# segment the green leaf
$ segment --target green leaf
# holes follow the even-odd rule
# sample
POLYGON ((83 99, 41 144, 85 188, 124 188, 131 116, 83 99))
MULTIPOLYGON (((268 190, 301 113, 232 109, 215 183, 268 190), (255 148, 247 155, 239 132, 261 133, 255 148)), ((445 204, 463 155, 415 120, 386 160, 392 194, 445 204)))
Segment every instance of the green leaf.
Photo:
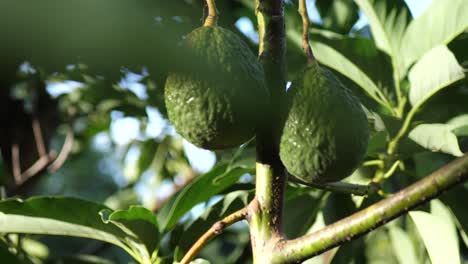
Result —
MULTIPOLYGON (((356 206, 351 197, 351 195, 341 194, 335 193, 331 193, 328 198, 322 210, 325 224, 331 224, 336 222, 353 213, 357 210, 356 206)), ((363 255, 364 248, 363 239, 358 239, 340 247, 334 252, 333 258, 331 263, 336 264, 353 263, 354 260, 356 264, 357 263, 361 263, 357 260, 361 257, 361 252, 363 255)))
POLYGON ((72 256, 67 256, 56 258, 55 257, 52 263, 57 263, 78 264, 113 264, 114 262, 104 258, 92 255, 84 255, 81 254, 72 256))
POLYGON ((315 4, 319 13, 322 18, 322 23, 324 27, 340 33, 347 34, 359 18, 359 10, 352 0, 336 0, 332 1, 326 0, 316 0, 315 4))
POLYGON ((406 232, 397 225, 391 225, 389 228, 389 233, 394 251, 395 254, 400 264, 407 264, 420 263, 416 256, 416 252, 410 237, 406 232))
MULTIPOLYGON (((439 169, 451 161, 453 158, 445 154, 426 151, 418 153, 413 155, 414 168, 413 171, 416 178, 422 178, 430 174, 439 169)), ((452 191, 448 192, 452 194, 452 191)))
POLYGON ((284 232, 286 236, 291 238, 298 237, 305 234, 310 228, 314 222, 316 218, 319 211, 318 208, 321 202, 321 197, 318 197, 309 191, 309 193, 303 194, 290 199, 285 202, 284 211, 284 215, 288 217, 283 218, 284 224, 284 232))
POLYGON ((362 237, 344 244, 337 248, 335 254, 332 259, 331 264, 339 264, 360 263, 366 263, 365 249, 365 245, 364 240, 362 237))
POLYGON ((422 124, 414 128, 409 134, 409 138, 411 139, 423 147, 430 150, 434 152, 441 152, 451 154, 455 156, 462 156, 463 154, 460 149, 456 135, 451 131, 449 126, 444 124, 422 124))
POLYGON ((365 72, 361 70, 358 66, 351 61, 347 59, 345 55, 332 48, 331 47, 319 42, 312 42, 312 46, 315 55, 318 61, 323 64, 339 72, 354 82, 364 90, 366 94, 380 104, 388 108, 391 106, 387 103, 382 100, 381 92, 379 88, 369 77, 365 72))
MULTIPOLYGON (((199 258, 194 260, 193 260, 189 263, 192 264, 211 264, 211 262, 208 262, 210 261, 203 259, 199 258)), ((180 262, 175 262, 172 264, 180 264, 180 262)))
POLYGON ((228 164, 221 164, 216 166, 210 171, 197 177, 191 184, 186 187, 168 203, 167 202, 158 215, 158 221, 161 225, 162 230, 169 230, 194 206, 199 203, 206 201, 215 195, 221 192, 238 181, 241 176, 251 171, 248 169, 237 167, 228 170, 228 164))
POLYGON ((224 198, 212 206, 206 209, 204 213, 200 217, 189 224, 185 227, 181 236, 175 241, 170 241, 174 243, 174 247, 178 246, 180 251, 185 252, 195 243, 198 238, 216 222, 220 220, 230 214, 246 206, 251 198, 248 191, 236 191, 226 195, 224 198))
POLYGON ((335 193, 331 193, 328 198, 323 208, 323 212, 324 220, 327 225, 334 223, 354 213, 357 209, 350 195, 346 194, 335 193))
POLYGON ((190 262, 190 264, 210 264, 210 262, 204 259, 199 259, 201 258, 197 259, 196 259, 190 262))
POLYGON ((356 2, 368 19, 373 37, 376 43, 377 47, 387 53, 392 59, 392 64, 396 70, 400 64, 399 59, 400 42, 408 25, 412 18, 411 13, 403 0, 356 0, 356 2))
POLYGON ((114 244, 127 250, 128 248, 123 241, 127 235, 117 227, 103 223, 99 215, 100 210, 109 209, 102 205, 86 201, 73 198, 49 197, 36 197, 25 200, 11 199, 0 202, 0 232, 5 233, 22 233, 31 234, 54 235, 73 236, 94 239, 114 244))
POLYGON ((102 219, 106 223, 111 223, 119 228, 135 241, 138 241, 146 247, 148 253, 151 254, 158 247, 160 239, 160 235, 158 226, 155 215, 152 212, 145 208, 140 206, 132 206, 127 210, 120 210, 112 212, 111 210, 106 209, 100 212, 102 219))
POLYGON ((464 114, 457 116, 449 120, 447 123, 451 128, 451 129, 455 129, 462 126, 468 125, 468 114, 464 114))
POLYGON ((377 154, 384 151, 387 144, 387 139, 388 135, 385 131, 381 131, 374 134, 374 135, 370 137, 367 150, 367 155, 365 156, 378 156, 375 154, 377 154))
MULTIPOLYGON (((355 39, 324 30, 313 30, 313 38, 317 40, 311 42, 312 48, 317 59, 321 63, 337 71, 355 83, 372 99, 383 106, 390 108, 392 107, 382 99, 383 95, 380 89, 375 83, 357 63, 348 58, 353 56, 357 59, 360 57, 366 57, 357 62, 371 65, 370 64, 371 57, 375 57, 373 53, 367 54, 370 51, 376 51, 372 49, 364 42, 371 42, 361 38, 355 39), (331 47, 332 42, 342 47, 347 51, 340 51, 335 47, 331 47), (362 50, 362 44, 366 44, 366 48, 362 50), (343 46, 343 41, 348 42, 343 46), (357 52, 361 56, 355 56, 357 52)), ((286 34, 288 39, 299 49, 302 47, 302 35, 300 31, 293 28, 287 30, 286 34)), ((376 63, 383 61, 381 60, 375 60, 376 63)), ((375 64, 376 65, 381 66, 380 64, 375 64)))
POLYGON ((363 72, 375 83, 377 87, 385 93, 393 92, 393 79, 391 61, 389 56, 378 48, 373 40, 366 37, 341 35, 330 31, 317 29, 315 28, 311 30, 313 42, 320 42, 331 47, 340 53, 359 68, 363 72))
POLYGON ((406 72, 409 67, 426 53, 438 45, 446 45, 468 28, 468 1, 464 0, 439 0, 432 2, 431 6, 419 17, 411 22, 406 31, 401 44, 400 57, 403 59, 400 68, 401 73, 406 72))
POLYGON ((463 230, 465 233, 468 232, 468 212, 466 209, 466 202, 460 197, 468 197, 468 189, 463 186, 457 186, 457 187, 441 196, 441 200, 447 205, 448 205, 458 221, 459 229, 463 230))
POLYGON ((456 231, 454 230, 453 223, 444 217, 441 216, 420 211, 410 212, 410 216, 415 224, 419 233, 423 240, 431 260, 433 264, 442 264, 451 263, 455 264, 460 263, 460 259, 458 247, 458 241, 456 231))
POLYGON ((464 125, 466 126, 462 126, 457 128, 453 130, 453 133, 457 136, 468 136, 468 125, 464 125))
POLYGON ((423 56, 414 66, 409 73, 409 78, 411 85, 409 96, 411 104, 415 107, 419 107, 430 98, 444 88, 454 83, 455 82, 464 78, 463 68, 459 65, 453 53, 445 46, 436 46, 423 56))
POLYGON ((447 124, 456 136, 468 136, 468 114, 464 114, 453 118, 448 121, 447 124))
POLYGON ((156 140, 152 139, 150 139, 141 143, 140 149, 140 153, 139 158, 137 164, 137 168, 138 170, 137 175, 139 176, 149 168, 153 161, 155 157, 159 144, 156 140))
POLYGON ((3 245, 1 246, 0 247, 0 260, 2 260, 2 263, 15 264, 26 264, 29 263, 22 260, 21 260, 16 256, 7 249, 9 248, 3 247, 3 245))

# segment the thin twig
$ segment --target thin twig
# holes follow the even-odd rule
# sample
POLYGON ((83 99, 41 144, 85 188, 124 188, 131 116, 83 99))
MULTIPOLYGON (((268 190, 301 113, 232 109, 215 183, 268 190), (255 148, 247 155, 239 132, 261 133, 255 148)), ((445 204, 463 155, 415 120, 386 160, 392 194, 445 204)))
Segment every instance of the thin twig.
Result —
POLYGON ((384 164, 385 163, 381 160, 371 160, 363 162, 362 166, 366 167, 369 166, 373 166, 382 167, 384 164))
POLYGON ((67 126, 67 133, 65 138, 64 143, 60 152, 57 156, 56 158, 47 168, 49 173, 52 173, 58 170, 63 165, 69 154, 73 146, 74 140, 74 132, 71 126, 67 126))
POLYGON ((217 22, 218 13, 216 8, 215 1, 213 0, 206 0, 206 1, 208 8, 208 14, 205 20, 204 25, 205 26, 216 26, 217 22))
POLYGON ((37 160, 26 170, 21 174, 21 181, 16 183, 19 185, 23 184, 26 181, 30 178, 33 177, 43 171, 49 165, 51 160, 54 160, 48 155, 44 155, 46 156, 42 156, 37 160))
POLYGON ((40 121, 34 116, 31 122, 31 126, 33 131, 33 134, 36 145, 36 149, 39 156, 39 159, 34 162, 30 167, 23 172, 21 171, 21 167, 20 146, 16 144, 12 144, 12 158, 13 172, 15 180, 15 185, 21 185, 31 177, 37 174, 46 168, 53 158, 47 152, 40 123, 40 121))
POLYGON ((47 156, 47 152, 41 127, 39 120, 38 121, 37 117, 33 117, 32 122, 32 127, 34 138, 36 145, 36 147, 39 157, 42 157, 47 156))
POLYGON ((301 15, 303 24, 302 45, 302 47, 307 57, 308 61, 309 64, 313 64, 315 61, 315 57, 313 53, 309 42, 309 38, 310 20, 308 15, 307 6, 306 0, 299 0, 299 14, 301 15))
POLYGON ((212 225, 212 227, 201 236, 189 250, 185 255, 179 264, 188 264, 197 254, 211 239, 220 234, 224 231, 224 229, 235 223, 245 219, 248 213, 248 206, 247 206, 229 215, 220 221, 219 221, 212 225))
POLYGON ((379 175, 374 179, 372 180, 377 183, 378 183, 382 181, 391 177, 396 171, 401 163, 401 160, 396 160, 392 165, 384 174, 379 175))
POLYGON ((20 148, 18 144, 17 143, 13 143, 11 147, 12 156, 11 157, 13 175, 15 180, 15 183, 17 183, 21 182, 21 169, 20 152, 20 148))
POLYGON ((19 167, 19 177, 15 171, 15 166, 20 166, 15 163, 20 164, 20 158, 19 147, 16 143, 12 145, 12 153, 13 169, 15 177, 15 187, 7 193, 11 196, 17 194, 33 182, 32 179, 45 172, 53 172, 60 168, 63 164, 69 153, 73 142, 73 132, 71 126, 70 129, 67 133, 66 139, 58 156, 57 157, 53 151, 48 154, 41 156, 27 169, 21 174, 21 168, 19 167))

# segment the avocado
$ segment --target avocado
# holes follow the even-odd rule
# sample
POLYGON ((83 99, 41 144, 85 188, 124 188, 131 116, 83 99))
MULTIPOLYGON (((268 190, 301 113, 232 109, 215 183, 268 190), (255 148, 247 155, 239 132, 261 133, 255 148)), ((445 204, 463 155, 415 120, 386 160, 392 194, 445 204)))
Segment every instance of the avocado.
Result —
POLYGON ((236 34, 217 26, 204 26, 193 31, 184 39, 183 48, 189 51, 190 56, 175 70, 167 75, 165 87, 165 101, 169 119, 179 134, 193 144, 199 147, 212 150, 229 148, 238 146, 250 139, 255 135, 257 125, 262 118, 269 95, 264 83, 264 74, 262 66, 246 44, 236 34))
POLYGON ((284 125, 280 141, 280 158, 289 173, 300 180, 307 183, 322 183, 338 181, 350 175, 357 167, 365 156, 368 142, 368 124, 366 116, 357 98, 328 70, 314 63, 306 68, 299 78, 292 82, 291 86, 287 93, 287 99, 285 104, 282 108, 284 125))

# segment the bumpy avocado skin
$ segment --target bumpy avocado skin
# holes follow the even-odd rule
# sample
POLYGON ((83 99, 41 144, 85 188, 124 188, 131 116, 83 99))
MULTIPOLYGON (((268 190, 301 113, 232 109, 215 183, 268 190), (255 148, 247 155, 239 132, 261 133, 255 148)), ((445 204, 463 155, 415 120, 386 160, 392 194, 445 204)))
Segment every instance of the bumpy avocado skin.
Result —
POLYGON ((165 100, 169 119, 179 134, 195 145, 207 149, 222 149, 238 146, 254 136, 256 127, 265 111, 268 94, 264 82, 264 72, 256 57, 242 40, 233 33, 220 27, 201 27, 190 33, 185 40, 184 47, 190 50, 194 54, 195 67, 187 66, 187 70, 180 70, 169 74, 165 86, 165 100))
POLYGON ((301 76, 293 82, 287 94, 288 99, 284 110, 284 125, 280 143, 280 157, 288 172, 298 179, 308 183, 321 183, 338 181, 350 175, 360 163, 365 155, 368 142, 368 125, 366 116, 357 98, 329 71, 316 64, 307 67, 301 76))

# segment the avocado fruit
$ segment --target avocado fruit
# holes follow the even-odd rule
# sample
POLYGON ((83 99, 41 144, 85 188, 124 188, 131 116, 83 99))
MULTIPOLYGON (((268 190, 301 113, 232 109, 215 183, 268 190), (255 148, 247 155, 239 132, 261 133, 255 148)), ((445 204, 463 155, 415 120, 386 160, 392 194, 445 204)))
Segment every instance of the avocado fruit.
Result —
POLYGON ((366 153, 368 141, 368 124, 366 115, 359 101, 338 79, 332 72, 320 66, 316 63, 311 63, 291 85, 287 93, 286 103, 282 107, 282 119, 284 124, 280 140, 280 158, 290 175, 306 183, 324 183, 338 181, 350 175, 359 165, 366 153))
POLYGON ((230 31, 218 26, 204 26, 196 29, 187 35, 181 47, 187 51, 189 56, 178 68, 168 74, 165 86, 165 101, 169 119, 179 134, 193 144, 202 148, 212 150, 229 148, 238 146, 255 136, 256 128, 265 111, 269 95, 265 86, 263 68, 249 48, 239 37, 230 31))

